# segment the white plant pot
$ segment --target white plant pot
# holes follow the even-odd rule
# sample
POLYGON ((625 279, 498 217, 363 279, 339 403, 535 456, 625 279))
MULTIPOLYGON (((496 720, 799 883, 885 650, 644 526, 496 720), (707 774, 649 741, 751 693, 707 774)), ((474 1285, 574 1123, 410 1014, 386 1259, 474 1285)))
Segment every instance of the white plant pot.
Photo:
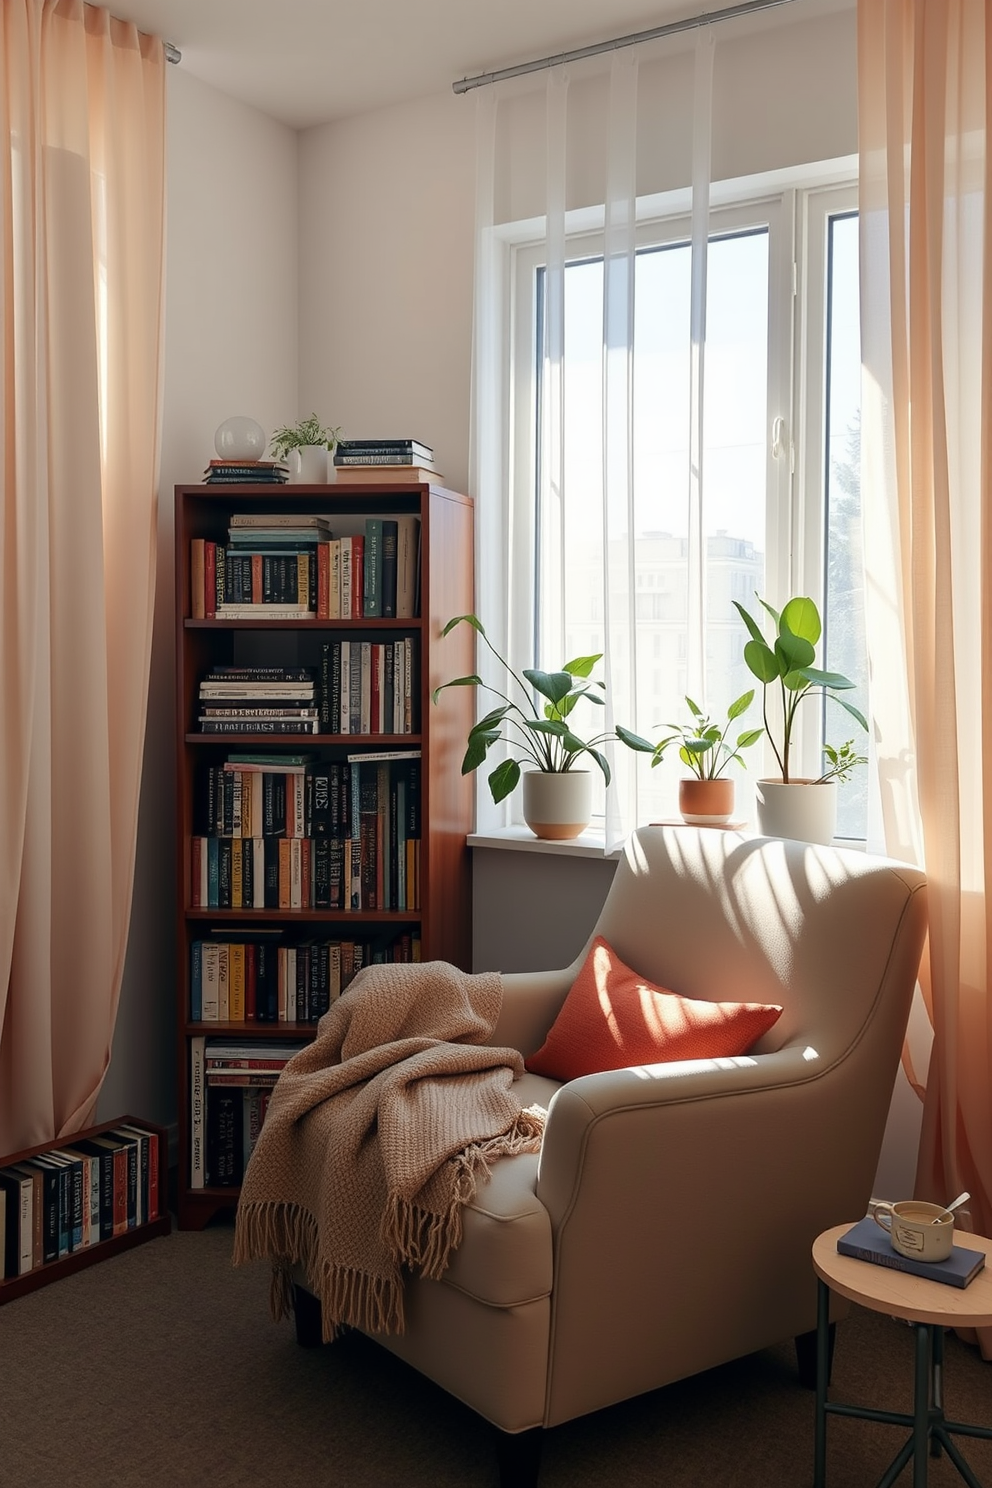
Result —
POLYGON ((810 843, 829 845, 835 836, 837 813, 837 781, 817 782, 806 780, 789 781, 788 785, 779 780, 758 780, 756 784, 756 803, 758 827, 761 835, 789 838, 810 843))
POLYGON ((322 484, 328 483, 328 451, 325 445, 300 447, 290 450, 287 458, 288 478, 289 483, 322 484))
POLYGON ((525 772, 522 779, 524 820, 536 836, 548 840, 562 840, 576 838, 588 825, 591 817, 592 787, 590 771, 569 771, 562 773, 547 773, 534 770, 525 772))

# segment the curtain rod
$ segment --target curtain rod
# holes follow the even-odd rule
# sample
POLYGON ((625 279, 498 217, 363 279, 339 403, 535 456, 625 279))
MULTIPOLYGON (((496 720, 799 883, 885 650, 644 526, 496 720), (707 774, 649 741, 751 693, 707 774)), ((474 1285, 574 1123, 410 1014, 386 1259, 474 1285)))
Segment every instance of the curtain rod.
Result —
POLYGON ((500 81, 594 56, 609 51, 664 37, 745 14, 792 3, 792 0, 744 0, 744 2, 713 11, 694 15, 653 28, 621 36, 580 48, 494 71, 464 78, 452 84, 453 93, 459 94, 500 81))
POLYGON ((163 44, 166 61, 170 63, 177 64, 181 61, 181 51, 171 42, 165 41, 163 44))

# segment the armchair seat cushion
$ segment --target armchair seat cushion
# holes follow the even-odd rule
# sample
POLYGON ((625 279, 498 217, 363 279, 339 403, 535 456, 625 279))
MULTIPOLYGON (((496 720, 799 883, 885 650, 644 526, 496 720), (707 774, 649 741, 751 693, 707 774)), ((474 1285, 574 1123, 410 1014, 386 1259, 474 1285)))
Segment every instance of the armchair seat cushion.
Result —
MULTIPOLYGON (((463 1240, 453 1253, 441 1285, 454 1287, 484 1304, 502 1308, 515 1307, 551 1294, 553 1274, 552 1233, 548 1211, 535 1195, 538 1155, 526 1153, 497 1160, 492 1166, 490 1180, 479 1183, 476 1194, 463 1208, 463 1240)), ((547 1106, 559 1083, 533 1075, 526 1075, 513 1085, 513 1092, 525 1107, 532 1104, 547 1106)))

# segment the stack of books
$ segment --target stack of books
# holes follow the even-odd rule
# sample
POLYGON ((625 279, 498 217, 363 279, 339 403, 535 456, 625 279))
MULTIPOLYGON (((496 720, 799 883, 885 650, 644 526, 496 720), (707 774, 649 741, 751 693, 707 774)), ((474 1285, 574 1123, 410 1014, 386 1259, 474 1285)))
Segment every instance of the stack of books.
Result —
POLYGON ((335 448, 333 463, 340 476, 350 482, 381 483, 387 481, 438 482, 443 478, 434 465, 434 453, 432 448, 416 439, 341 440, 335 448))
POLYGON ((319 710, 314 673, 309 668, 217 665, 199 683, 199 722, 201 733, 266 733, 313 734, 319 732, 319 710))
POLYGON ((287 479, 287 468, 275 461, 240 461, 221 459, 211 459, 204 472, 204 482, 214 484, 284 484, 287 479))

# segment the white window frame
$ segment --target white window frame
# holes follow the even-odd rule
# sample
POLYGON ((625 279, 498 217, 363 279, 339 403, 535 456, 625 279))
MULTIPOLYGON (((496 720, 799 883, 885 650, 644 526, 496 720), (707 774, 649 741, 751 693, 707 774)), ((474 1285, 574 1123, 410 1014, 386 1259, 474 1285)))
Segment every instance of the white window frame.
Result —
MULTIPOLYGON (((849 158, 732 182, 715 183, 711 191, 710 235, 766 226, 769 234, 769 322, 766 539, 765 554, 767 597, 808 593, 823 607, 825 536, 825 359, 827 324, 827 226, 831 215, 858 210, 857 160, 849 158)), ((507 319, 503 349, 506 429, 509 443, 508 484, 502 516, 507 558, 509 659, 520 666, 535 664, 535 401, 536 270, 544 263, 543 220, 497 227, 507 319)), ((689 196, 681 191, 638 201, 637 248, 690 238, 689 196)), ((603 255, 603 210, 594 208, 567 214, 566 239, 568 261, 603 255)), ((801 716, 794 743, 804 773, 819 772, 820 718, 813 708, 801 716)), ((508 800, 509 817, 493 811, 485 778, 478 781, 478 833, 523 822, 516 793, 508 800)), ((763 768, 774 769, 770 747, 763 768)))

